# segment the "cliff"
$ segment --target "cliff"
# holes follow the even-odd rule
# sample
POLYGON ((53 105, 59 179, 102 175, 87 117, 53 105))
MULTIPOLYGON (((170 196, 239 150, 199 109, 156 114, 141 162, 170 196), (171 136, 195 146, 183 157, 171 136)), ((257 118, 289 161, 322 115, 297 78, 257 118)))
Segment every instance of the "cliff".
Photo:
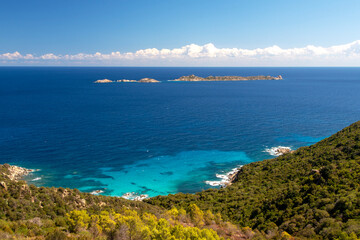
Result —
POLYGON ((190 76, 183 76, 177 79, 171 80, 172 81, 240 81, 259 80, 281 80, 283 79, 281 75, 276 76, 278 77, 268 76, 261 76, 263 75, 257 76, 249 76, 245 77, 241 76, 209 76, 204 78, 193 75, 188 75, 190 76))

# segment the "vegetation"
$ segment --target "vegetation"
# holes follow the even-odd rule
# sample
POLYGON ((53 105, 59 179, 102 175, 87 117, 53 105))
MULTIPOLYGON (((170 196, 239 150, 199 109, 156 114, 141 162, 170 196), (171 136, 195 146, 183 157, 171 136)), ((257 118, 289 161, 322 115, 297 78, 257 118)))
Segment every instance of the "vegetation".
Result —
POLYGON ((360 235, 360 122, 357 122, 328 138, 312 146, 302 148, 274 159, 257 162, 244 166, 238 174, 234 182, 231 186, 217 190, 212 189, 195 194, 179 194, 155 197, 146 201, 151 204, 167 208, 177 207, 189 209, 194 203, 203 210, 210 210, 215 213, 220 213, 222 217, 240 226, 248 226, 261 231, 269 237, 275 232, 284 231, 298 238, 321 239, 357 239, 360 235))
POLYGON ((116 197, 96 196, 71 189, 36 187, 23 181, 15 181, 8 178, 9 164, 0 165, 0 239, 174 239, 324 239, 355 240, 360 236, 360 122, 357 122, 334 135, 312 146, 301 148, 292 153, 286 154, 277 158, 249 164, 242 168, 231 186, 217 190, 213 189, 194 194, 179 194, 155 197, 144 201, 131 201, 116 197))
POLYGON ((161 240, 190 239, 218 240, 223 239, 240 239, 244 236, 260 234, 248 229, 242 230, 228 222, 224 222, 219 214, 215 215, 208 211, 204 212, 192 203, 188 210, 174 208, 167 210, 139 201, 132 201, 117 197, 95 196, 88 193, 83 193, 75 189, 37 187, 33 185, 28 185, 23 181, 16 181, 8 179, 9 171, 9 164, 0 165, 0 239, 107 239, 136 240, 157 239, 161 240))

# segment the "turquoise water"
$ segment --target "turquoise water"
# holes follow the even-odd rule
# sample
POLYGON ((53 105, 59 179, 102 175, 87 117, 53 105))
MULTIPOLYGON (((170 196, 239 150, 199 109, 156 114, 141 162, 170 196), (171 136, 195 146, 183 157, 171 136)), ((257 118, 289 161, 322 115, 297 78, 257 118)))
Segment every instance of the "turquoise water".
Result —
POLYGON ((221 180, 215 176, 215 173, 224 173, 231 170, 228 166, 237 166, 252 162, 252 160, 243 152, 225 152, 214 150, 212 151, 195 151, 181 152, 175 155, 169 155, 154 157, 144 160, 140 160, 133 164, 124 166, 124 170, 120 171, 114 171, 110 168, 105 168, 101 169, 103 174, 112 177, 100 180, 103 185, 107 186, 111 186, 113 190, 110 194, 116 196, 121 196, 126 193, 131 192, 135 192, 139 194, 146 194, 150 196, 165 195, 177 192, 181 185, 181 191, 187 192, 194 188, 199 189, 205 189, 207 186, 204 180, 221 180))
POLYGON ((124 68, 62 68, 0 67, 0 161, 39 170, 26 177, 29 182, 39 186, 71 187, 90 192, 100 189, 104 195, 121 196, 132 191, 137 195, 145 194, 151 196, 180 192, 192 193, 215 186, 210 186, 211 181, 221 181, 221 176, 236 167, 252 162, 274 157, 266 149, 281 146, 295 148, 313 144, 360 119, 360 68, 124 68), (190 74, 201 76, 242 75, 283 75, 284 81, 204 82, 168 82, 167 80, 190 74), (123 84, 119 83, 105 84, 92 84, 95 80, 105 78, 114 79, 139 79, 148 76, 160 80, 160 84, 123 84))

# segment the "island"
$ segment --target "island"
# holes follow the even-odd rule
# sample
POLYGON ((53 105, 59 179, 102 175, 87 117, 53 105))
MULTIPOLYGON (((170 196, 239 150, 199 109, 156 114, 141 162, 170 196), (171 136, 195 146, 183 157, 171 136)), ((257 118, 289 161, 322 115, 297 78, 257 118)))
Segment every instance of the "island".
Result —
POLYGON ((177 79, 171 80, 168 81, 240 81, 259 80, 281 80, 283 79, 281 75, 276 76, 278 77, 260 75, 258 76, 211 76, 205 77, 205 78, 194 75, 191 75, 187 76, 183 76, 177 79))
POLYGON ((137 82, 144 83, 159 83, 160 81, 150 78, 143 78, 141 79, 137 82))
POLYGON ((114 82, 131 83, 137 82, 140 83, 157 83, 161 82, 157 80, 152 78, 143 78, 139 80, 120 79, 120 80, 113 81, 109 79, 103 79, 94 81, 94 83, 110 83, 114 82))
POLYGON ((132 82, 139 82, 136 80, 131 80, 125 79, 121 79, 116 81, 117 82, 127 82, 125 83, 132 82))
POLYGON ((93 83, 111 83, 114 81, 107 79, 99 79, 101 80, 97 80, 93 83))

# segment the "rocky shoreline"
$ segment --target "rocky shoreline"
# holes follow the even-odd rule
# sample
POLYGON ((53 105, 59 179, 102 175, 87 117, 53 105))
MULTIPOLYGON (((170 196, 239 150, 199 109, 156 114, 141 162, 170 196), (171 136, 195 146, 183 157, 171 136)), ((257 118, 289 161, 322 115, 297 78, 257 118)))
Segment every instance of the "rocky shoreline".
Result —
POLYGON ((240 170, 242 166, 240 166, 231 170, 231 171, 224 174, 216 174, 216 177, 222 180, 218 181, 205 181, 206 184, 213 186, 218 186, 225 187, 231 185, 234 181, 235 177, 236 179, 237 174, 240 170))
POLYGON ((5 171, 2 171, 2 175, 7 178, 13 181, 16 181, 27 175, 32 172, 34 172, 34 170, 21 167, 13 165, 10 165, 5 163, 0 167, 5 168, 5 171))
MULTIPOLYGON (((241 171, 242 165, 241 165, 224 174, 216 174, 216 177, 221 180, 208 181, 204 182, 209 185, 214 186, 226 187, 237 181, 238 176, 240 171, 241 171)), ((8 164, 4 164, 0 166, 6 171, 2 171, 2 175, 12 181, 16 181, 27 175, 32 172, 34 172, 34 170, 8 164)), ((295 152, 290 147, 278 146, 279 147, 274 147, 266 149, 265 148, 265 152, 267 152, 271 155, 275 156, 279 156, 285 154, 295 152)), ((122 195, 121 197, 130 200, 141 201, 149 197, 148 195, 144 194, 139 194, 134 192, 130 192, 122 195)), ((90 193, 94 195, 98 195, 104 192, 103 190, 95 190, 90 193)), ((0 185, 6 188, 6 182, 0 182, 0 185)), ((38 180, 37 178, 32 181, 38 180)))
POLYGON ((295 150, 293 150, 289 147, 281 146, 277 146, 279 147, 274 147, 265 149, 264 153, 265 152, 266 152, 273 156, 279 156, 287 153, 291 153, 295 150))

